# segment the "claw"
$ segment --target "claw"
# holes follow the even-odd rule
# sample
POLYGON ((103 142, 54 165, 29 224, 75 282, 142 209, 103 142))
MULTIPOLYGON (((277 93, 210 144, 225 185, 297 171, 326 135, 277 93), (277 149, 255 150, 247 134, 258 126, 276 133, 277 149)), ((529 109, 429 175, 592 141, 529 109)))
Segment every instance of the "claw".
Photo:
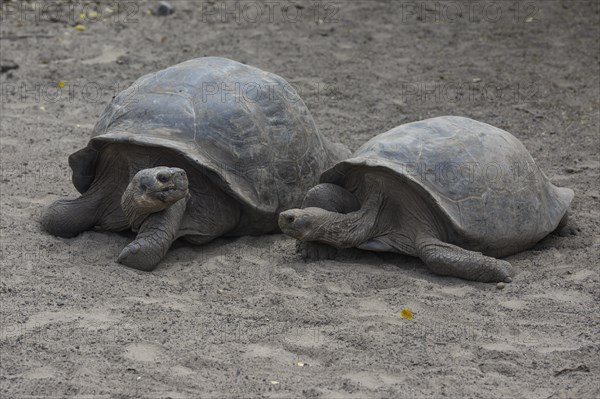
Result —
POLYGON ((336 249, 328 245, 317 242, 298 242, 298 251, 301 255, 304 260, 307 261, 330 260, 335 258, 337 251, 336 249))
POLYGON ((122 264, 139 270, 148 271, 154 270, 162 258, 159 254, 154 254, 143 251, 141 252, 142 246, 138 241, 133 241, 124 248, 118 257, 117 262, 122 264))

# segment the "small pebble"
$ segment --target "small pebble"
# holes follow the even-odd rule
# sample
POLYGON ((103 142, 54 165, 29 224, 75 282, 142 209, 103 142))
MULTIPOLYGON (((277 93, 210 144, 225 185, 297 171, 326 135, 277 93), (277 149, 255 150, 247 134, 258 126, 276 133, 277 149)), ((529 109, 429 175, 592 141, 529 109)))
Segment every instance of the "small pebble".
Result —
POLYGON ((167 16, 173 14, 175 10, 174 8, 169 2, 165 1, 160 1, 153 9, 152 11, 153 15, 160 16, 167 16))
POLYGON ((498 288, 496 289, 504 289, 506 285, 504 282, 498 282, 496 287, 498 288))

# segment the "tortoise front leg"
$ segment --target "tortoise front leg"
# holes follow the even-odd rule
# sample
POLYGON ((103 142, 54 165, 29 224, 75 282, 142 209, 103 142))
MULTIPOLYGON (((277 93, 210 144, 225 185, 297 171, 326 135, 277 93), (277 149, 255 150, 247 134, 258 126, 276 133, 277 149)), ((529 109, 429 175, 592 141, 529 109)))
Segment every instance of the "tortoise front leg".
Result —
MULTIPOLYGON (((357 211, 362 206, 354 195, 342 187, 332 184, 326 183, 322 183, 309 190, 304 199, 302 204, 302 208, 317 207, 328 211, 341 213, 345 214, 351 212, 357 211)), ((297 241, 296 249, 304 260, 316 260, 335 259, 337 252, 336 248, 327 244, 315 241, 297 241)))
POLYGON ((443 242, 436 238, 421 236, 417 238, 416 246, 418 254, 429 270, 436 274, 457 277, 469 280, 484 282, 505 282, 510 283, 512 280, 512 267, 509 262, 491 257, 486 256, 478 252, 470 251, 454 245, 443 242))
POLYGON ((139 270, 148 271, 154 270, 166 254, 172 243, 176 238, 184 215, 186 210, 188 198, 183 198, 166 209, 156 213, 150 214, 143 222, 140 227, 136 239, 125 247, 119 256, 117 261, 122 264, 139 270))
POLYGON ((101 219, 101 205, 103 197, 101 192, 95 191, 88 192, 76 199, 60 199, 52 203, 44 210, 40 221, 43 228, 49 233, 56 236, 67 238, 75 237, 81 232, 92 229, 101 219))

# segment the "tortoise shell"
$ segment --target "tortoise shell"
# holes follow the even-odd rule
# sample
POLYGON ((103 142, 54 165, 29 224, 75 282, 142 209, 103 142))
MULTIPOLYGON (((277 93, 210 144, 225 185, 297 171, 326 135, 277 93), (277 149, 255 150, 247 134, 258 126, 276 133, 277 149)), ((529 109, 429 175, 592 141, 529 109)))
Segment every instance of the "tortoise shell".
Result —
POLYGON ((299 206, 305 192, 316 183, 323 170, 351 154, 345 147, 330 142, 319 133, 309 111, 294 89, 282 78, 254 67, 223 58, 209 57, 190 60, 142 77, 113 99, 100 116, 87 147, 71 155, 69 161, 73 174, 73 184, 83 194, 92 184, 98 155, 108 143, 127 143, 143 146, 160 147, 174 151, 189 163, 189 169, 196 169, 204 173, 223 190, 234 197, 257 217, 276 214, 282 210, 299 206))
POLYGON ((556 228, 567 210, 574 195, 572 189, 555 187, 540 169, 522 143, 510 133, 490 125, 467 118, 454 116, 444 116, 402 125, 373 138, 358 149, 351 158, 341 162, 323 173, 320 182, 344 185, 353 173, 363 173, 373 168, 382 170, 415 188, 449 225, 458 242, 470 243, 484 252, 495 252, 498 256, 506 255, 531 246, 556 228))

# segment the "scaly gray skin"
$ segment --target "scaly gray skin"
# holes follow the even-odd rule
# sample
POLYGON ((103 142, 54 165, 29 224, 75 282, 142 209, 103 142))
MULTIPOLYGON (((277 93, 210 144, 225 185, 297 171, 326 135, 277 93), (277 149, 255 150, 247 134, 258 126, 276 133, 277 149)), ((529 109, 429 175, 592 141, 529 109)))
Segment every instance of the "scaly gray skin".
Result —
POLYGON ((97 177, 91 188, 80 197, 72 200, 62 199, 51 204, 44 212, 41 222, 44 228, 53 235, 69 238, 97 226, 104 230, 119 231, 130 228, 138 233, 136 239, 121 251, 118 262, 135 269, 147 271, 153 270, 163 258, 174 240, 181 237, 195 244, 205 243, 225 234, 238 224, 240 217, 239 205, 211 182, 207 177, 195 170, 189 175, 180 167, 154 166, 158 164, 180 165, 181 161, 164 149, 151 149, 112 143, 103 152, 99 161, 97 177))
MULTIPOLYGON (((302 208, 308 208, 317 207, 328 211, 346 214, 347 213, 356 211, 360 209, 360 202, 352 195, 347 195, 348 191, 336 185, 326 183, 318 185, 309 190, 304 199, 302 204, 302 208)), ((297 241, 297 252, 306 260, 334 259, 337 254, 337 249, 333 246, 315 241, 311 242, 303 241, 297 241)), ((281 224, 281 215, 280 217, 280 226, 281 224)))
POLYGON ((449 236, 442 221, 409 186, 395 186, 385 190, 385 177, 374 175, 366 176, 354 194, 344 188, 330 184, 321 184, 312 189, 307 196, 307 207, 281 212, 279 222, 282 231, 300 241, 299 247, 304 258, 319 259, 328 258, 331 253, 323 245, 335 248, 356 248, 374 251, 395 252, 419 257, 431 271, 437 274, 457 277, 482 282, 511 282, 512 268, 509 262, 497 259, 465 249, 446 241, 449 236), (363 205, 356 210, 357 203, 363 205))

